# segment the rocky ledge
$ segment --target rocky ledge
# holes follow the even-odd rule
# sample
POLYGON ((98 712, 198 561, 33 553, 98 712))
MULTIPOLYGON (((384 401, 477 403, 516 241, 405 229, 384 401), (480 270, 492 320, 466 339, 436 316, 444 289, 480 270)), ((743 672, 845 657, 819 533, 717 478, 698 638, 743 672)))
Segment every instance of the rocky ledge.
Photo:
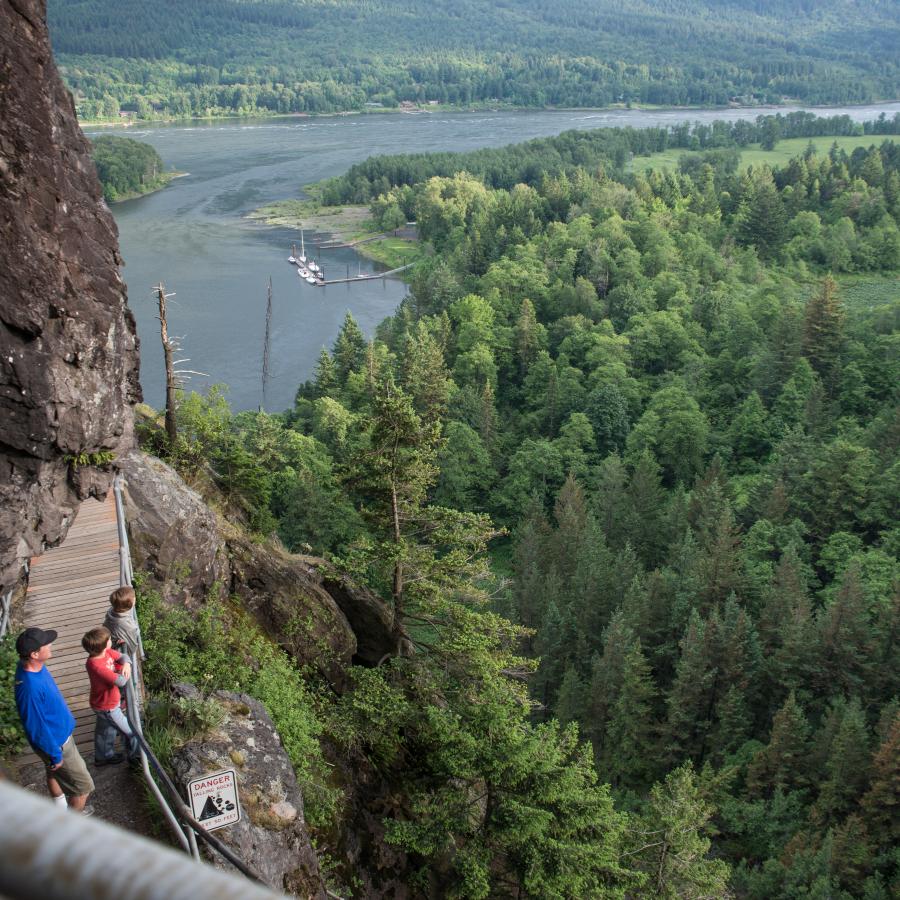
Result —
MULTIPOLYGON (((326 894, 315 853, 306 830, 302 796, 290 761, 271 720, 261 704, 247 695, 220 691, 210 696, 209 701, 220 704, 224 713, 224 721, 212 731, 188 741, 173 754, 173 769, 178 785, 186 791, 189 782, 204 775, 228 769, 234 770, 242 815, 240 821, 216 830, 214 835, 233 851, 272 888, 312 900, 325 900, 326 894)), ((177 699, 200 700, 200 694, 193 685, 177 684, 172 692, 177 699)), ((204 850, 212 865, 231 870, 231 866, 215 853, 204 850)))

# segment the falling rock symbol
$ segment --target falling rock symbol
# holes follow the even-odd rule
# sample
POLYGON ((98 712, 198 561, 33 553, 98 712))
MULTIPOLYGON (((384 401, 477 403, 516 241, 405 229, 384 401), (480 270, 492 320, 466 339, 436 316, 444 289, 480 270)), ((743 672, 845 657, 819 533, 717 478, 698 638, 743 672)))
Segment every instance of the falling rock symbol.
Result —
POLYGON ((199 821, 203 821, 217 816, 221 814, 219 809, 211 796, 206 799, 204 807, 199 817, 199 821))

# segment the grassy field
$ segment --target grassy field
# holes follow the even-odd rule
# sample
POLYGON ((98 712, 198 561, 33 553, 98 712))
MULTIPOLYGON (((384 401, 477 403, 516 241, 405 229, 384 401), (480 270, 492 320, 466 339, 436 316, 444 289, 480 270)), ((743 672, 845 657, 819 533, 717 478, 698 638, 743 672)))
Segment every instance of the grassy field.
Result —
POLYGON ((900 310, 900 276, 894 275, 885 276, 863 275, 846 275, 839 278, 840 291, 846 310, 862 313, 887 309, 900 310))
MULTIPOLYGON (((786 139, 778 142, 773 151, 763 151, 758 144, 751 145, 741 152, 741 167, 746 168, 752 165, 766 164, 773 168, 786 164, 790 159, 803 153, 809 143, 814 145, 818 154, 826 154, 834 143, 849 154, 858 147, 868 147, 874 144, 879 144, 885 139, 893 141, 900 140, 897 136, 870 136, 802 138, 786 139)), ((643 172, 649 169, 658 170, 669 168, 677 168, 679 159, 685 155, 695 155, 701 151, 691 151, 677 148, 656 154, 634 158, 630 165, 631 172, 643 172)))

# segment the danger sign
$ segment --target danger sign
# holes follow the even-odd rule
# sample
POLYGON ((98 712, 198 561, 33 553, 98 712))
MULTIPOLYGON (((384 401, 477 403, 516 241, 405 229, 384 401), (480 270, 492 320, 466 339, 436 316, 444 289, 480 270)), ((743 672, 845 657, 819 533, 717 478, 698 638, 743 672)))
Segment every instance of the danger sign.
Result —
POLYGON ((238 822, 241 817, 237 788, 236 775, 234 769, 230 769, 205 775, 188 783, 188 792, 192 814, 206 830, 210 831, 238 822))

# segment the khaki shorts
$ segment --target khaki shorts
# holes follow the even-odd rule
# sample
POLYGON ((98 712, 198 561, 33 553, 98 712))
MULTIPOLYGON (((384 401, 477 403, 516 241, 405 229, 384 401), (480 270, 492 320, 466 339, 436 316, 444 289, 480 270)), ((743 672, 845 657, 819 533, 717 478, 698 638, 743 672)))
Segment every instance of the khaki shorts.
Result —
POLYGON ((94 783, 71 735, 62 746, 62 764, 58 769, 51 771, 52 762, 47 754, 34 747, 35 752, 44 763, 47 770, 47 774, 55 779, 67 796, 81 796, 91 793, 94 789, 94 783))

